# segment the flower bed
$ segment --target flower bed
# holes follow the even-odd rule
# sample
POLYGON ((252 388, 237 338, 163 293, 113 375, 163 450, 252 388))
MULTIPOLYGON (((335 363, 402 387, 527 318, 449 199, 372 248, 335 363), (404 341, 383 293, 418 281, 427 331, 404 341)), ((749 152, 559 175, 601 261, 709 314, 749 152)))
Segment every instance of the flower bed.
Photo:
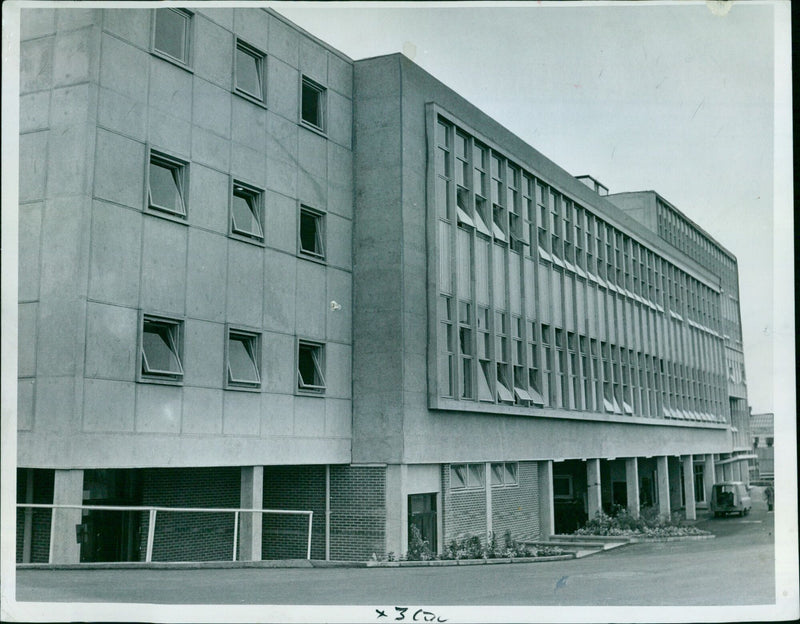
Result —
POLYGON ((693 526, 682 524, 679 516, 675 515, 668 517, 659 516, 657 511, 652 508, 643 509, 639 517, 634 517, 625 509, 616 508, 610 515, 600 511, 582 527, 574 531, 572 535, 599 536, 636 537, 647 538, 666 538, 696 536, 711 536, 710 532, 699 529, 693 526))
MULTIPOLYGON (((418 527, 412 526, 409 541, 409 549, 405 556, 399 558, 399 561, 460 561, 473 561, 478 562, 483 561, 505 559, 511 560, 515 559, 563 556, 569 554, 558 546, 530 546, 513 539, 509 531, 505 532, 503 538, 498 540, 494 533, 490 533, 486 545, 481 541, 480 537, 471 535, 464 535, 450 541, 440 554, 434 554, 427 541, 422 539, 418 527)), ((388 553, 384 561, 393 562, 398 561, 394 553, 388 553)))

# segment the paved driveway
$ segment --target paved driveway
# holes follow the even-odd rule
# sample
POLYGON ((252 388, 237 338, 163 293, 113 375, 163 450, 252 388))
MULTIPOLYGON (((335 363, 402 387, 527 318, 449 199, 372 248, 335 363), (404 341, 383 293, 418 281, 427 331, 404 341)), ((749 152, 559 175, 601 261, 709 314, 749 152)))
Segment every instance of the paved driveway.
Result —
POLYGON ((716 539, 682 542, 636 544, 578 560, 532 564, 415 568, 354 568, 143 570, 22 570, 17 573, 18 601, 138 602, 196 604, 354 604, 395 606, 400 605, 690 605, 767 604, 775 602, 774 567, 773 514, 757 507, 747 518, 706 519, 699 524, 717 534, 716 539))

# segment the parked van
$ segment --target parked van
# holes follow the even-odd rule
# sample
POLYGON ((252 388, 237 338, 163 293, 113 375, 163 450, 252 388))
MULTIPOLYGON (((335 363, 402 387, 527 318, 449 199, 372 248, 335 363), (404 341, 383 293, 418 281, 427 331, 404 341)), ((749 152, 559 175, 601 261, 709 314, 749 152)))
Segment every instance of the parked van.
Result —
POLYGON ((751 497, 749 496, 746 485, 742 482, 731 482, 719 482, 713 486, 711 500, 711 510, 716 518, 717 517, 731 513, 737 513, 741 516, 747 515, 752 507, 751 497))

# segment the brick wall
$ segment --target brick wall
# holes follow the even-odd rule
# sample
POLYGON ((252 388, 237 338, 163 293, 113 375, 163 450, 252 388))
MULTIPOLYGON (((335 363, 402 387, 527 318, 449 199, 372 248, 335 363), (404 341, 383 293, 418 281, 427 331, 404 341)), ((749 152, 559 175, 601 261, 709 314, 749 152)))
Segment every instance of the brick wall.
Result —
MULTIPOLYGON (((312 541, 312 559, 325 559, 325 466, 264 466, 263 507, 269 509, 302 510, 313 510, 312 541)), ((308 529, 308 516, 264 514, 262 533, 262 559, 306 558, 308 529)))
MULTIPOLYGON (((241 473, 239 467, 145 469, 141 471, 142 506, 203 507, 235 508, 240 506, 241 473)), ((219 561, 232 559, 233 543, 234 513, 191 513, 158 511, 153 548, 153 561, 219 561)), ((149 519, 148 514, 143 512, 140 526, 140 559, 145 559, 149 519)))
POLYGON ((442 464, 442 512, 443 542, 445 546, 453 539, 466 534, 479 536, 484 544, 486 535, 486 489, 450 490, 450 464, 442 464))
POLYGON ((375 553, 379 558, 384 555, 385 541, 386 505, 385 501, 386 467, 369 467, 331 466, 330 471, 331 500, 330 537, 330 555, 332 560, 354 560, 365 561, 375 553))
MULTIPOLYGON (((47 563, 49 559, 50 536, 52 511, 48 509, 32 509, 31 540, 31 563, 47 563)), ((33 498, 32 502, 39 504, 52 504, 54 488, 54 469, 34 469, 33 498)), ((16 560, 18 564, 22 562, 24 540, 24 527, 25 509, 18 509, 16 521, 16 560)), ((22 503, 26 502, 27 469, 17 469, 17 502, 22 503)))
POLYGON ((493 532, 498 539, 502 539, 506 530, 510 530, 512 537, 518 540, 531 540, 540 539, 539 516, 538 479, 538 465, 534 462, 519 462, 518 469, 518 485, 509 487, 495 487, 492 491, 492 518, 493 532))

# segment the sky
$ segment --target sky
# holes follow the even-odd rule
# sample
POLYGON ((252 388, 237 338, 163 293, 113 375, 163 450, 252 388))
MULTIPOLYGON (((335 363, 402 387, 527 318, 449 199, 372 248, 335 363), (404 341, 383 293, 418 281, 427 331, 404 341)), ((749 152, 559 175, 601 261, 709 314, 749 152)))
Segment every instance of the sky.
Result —
POLYGON ((599 5, 520 4, 497 7, 417 3, 386 5, 349 3, 333 5, 273 3, 272 7, 303 28, 354 59, 401 52, 573 175, 590 174, 614 192, 655 190, 714 237, 738 258, 742 323, 749 401, 755 413, 773 411, 773 342, 776 338, 773 318, 774 152, 775 65, 774 10, 773 3, 649 3, 599 5))

